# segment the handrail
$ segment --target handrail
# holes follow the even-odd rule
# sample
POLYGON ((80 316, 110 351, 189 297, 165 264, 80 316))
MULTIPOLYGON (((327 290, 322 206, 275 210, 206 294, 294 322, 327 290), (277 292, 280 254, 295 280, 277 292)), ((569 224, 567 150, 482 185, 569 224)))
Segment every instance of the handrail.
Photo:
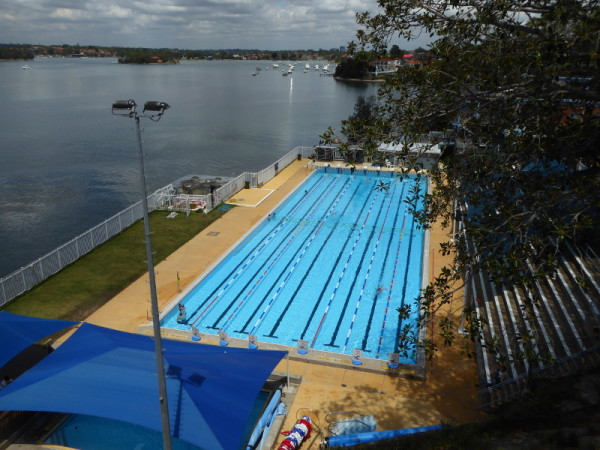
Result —
MULTIPOLYGON (((584 358, 589 355, 596 353, 600 354, 600 345, 598 345, 569 356, 560 359, 551 364, 539 368, 531 369, 529 374, 525 373, 505 381, 483 389, 479 391, 480 400, 480 408, 483 409, 492 405, 497 402, 494 400, 484 401, 483 398, 491 398, 493 393, 502 390, 508 386, 520 383, 528 378, 539 377, 542 373, 567 366, 570 361, 584 358)), ((580 366, 573 370, 567 371, 567 374, 579 371, 583 368, 594 368, 600 365, 600 356, 596 362, 592 361, 588 366, 580 366)), ((504 399, 507 400, 517 397, 521 392, 517 390, 513 393, 508 393, 504 399)))

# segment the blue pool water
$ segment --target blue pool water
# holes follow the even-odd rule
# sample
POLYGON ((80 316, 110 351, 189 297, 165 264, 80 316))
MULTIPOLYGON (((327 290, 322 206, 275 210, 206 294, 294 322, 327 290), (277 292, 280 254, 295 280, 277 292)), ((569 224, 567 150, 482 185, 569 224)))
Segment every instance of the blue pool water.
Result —
MULTIPOLYGON (((58 445, 84 450, 151 450, 162 448, 162 433, 132 424, 104 418, 77 414, 71 414, 43 441, 47 444, 58 445)), ((272 394, 270 391, 262 390, 257 397, 249 417, 244 436, 246 443, 256 423, 267 404, 272 394)), ((199 450, 202 448, 190 443, 172 437, 172 449, 177 450, 199 450)))
MULTIPOLYGON (((104 418, 82 415, 69 415, 59 426, 43 443, 54 445, 59 445, 84 450, 104 450, 108 449, 115 450, 151 450, 162 448, 162 433, 131 424, 104 418)), ((199 450, 201 448, 172 437, 172 446, 174 450, 199 450)))
MULTIPOLYGON (((221 331, 232 337, 246 339, 252 334, 260 341, 296 346, 298 339, 307 340, 309 348, 352 355, 354 349, 362 349, 364 357, 387 359, 389 354, 397 351, 397 331, 407 323, 400 323, 397 308, 405 304, 412 304, 421 289, 424 233, 417 225, 405 200, 414 194, 416 186, 423 192, 426 188, 426 177, 411 176, 401 179, 388 172, 368 172, 329 168, 316 171, 213 270, 196 285, 183 300, 187 313, 187 323, 177 324, 177 307, 163 319, 163 327, 189 331, 192 326, 205 333, 216 334, 221 331)), ((414 357, 400 361, 414 365, 414 357)))

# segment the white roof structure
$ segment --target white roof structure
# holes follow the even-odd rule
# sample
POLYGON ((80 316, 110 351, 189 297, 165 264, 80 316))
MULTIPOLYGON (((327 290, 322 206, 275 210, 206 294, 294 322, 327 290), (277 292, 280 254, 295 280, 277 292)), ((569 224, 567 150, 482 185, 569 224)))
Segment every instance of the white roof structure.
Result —
MULTIPOLYGON (((424 143, 412 143, 408 145, 408 156, 412 156, 417 158, 416 162, 425 170, 429 170, 436 165, 442 153, 442 150, 438 144, 424 143)), ((392 154, 393 156, 404 153, 404 144, 383 144, 379 146, 379 151, 382 153, 392 154)))
MULTIPOLYGON (((438 157, 441 156, 441 149, 439 144, 423 143, 412 143, 408 145, 409 149, 409 154, 413 155, 415 154, 420 155, 425 153, 431 156, 438 155, 438 157)), ((404 144, 401 143, 397 144, 383 144, 379 146, 379 151, 387 153, 402 153, 404 150, 404 144)))

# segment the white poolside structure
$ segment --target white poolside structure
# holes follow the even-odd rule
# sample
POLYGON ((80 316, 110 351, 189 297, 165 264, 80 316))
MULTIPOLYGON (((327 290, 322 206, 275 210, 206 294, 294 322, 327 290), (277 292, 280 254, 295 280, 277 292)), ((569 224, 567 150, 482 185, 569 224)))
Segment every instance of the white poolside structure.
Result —
POLYGON ((349 165, 359 165, 367 163, 373 163, 390 168, 405 167, 427 170, 431 170, 439 161, 447 148, 456 144, 445 132, 437 132, 433 131, 410 140, 403 138, 396 142, 380 144, 375 152, 367 153, 359 145, 351 145, 345 150, 341 150, 339 144, 328 144, 315 146, 312 158, 319 161, 345 162, 349 165))
POLYGON ((378 151, 392 166, 403 166, 407 165, 407 159, 414 159, 416 164, 422 169, 427 170, 431 170, 438 162, 442 155, 442 149, 441 144, 418 142, 407 144, 400 143, 398 144, 384 144, 380 145, 378 151))

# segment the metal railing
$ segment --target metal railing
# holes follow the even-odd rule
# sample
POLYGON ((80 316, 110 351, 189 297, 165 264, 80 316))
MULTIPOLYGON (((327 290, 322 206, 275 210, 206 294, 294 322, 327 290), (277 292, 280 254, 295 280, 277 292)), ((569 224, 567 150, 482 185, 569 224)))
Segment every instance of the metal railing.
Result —
MULTIPOLYGON (((0 280, 0 307, 48 278, 111 238, 142 218, 142 207, 140 201, 83 233, 52 251, 0 280)), ((150 210, 156 209, 156 200, 153 193, 149 198, 150 210)))
POLYGON ((523 374, 498 384, 486 388, 479 391, 480 408, 484 410, 491 408, 510 401, 521 396, 524 392, 532 379, 551 378, 559 378, 577 374, 586 369, 594 369, 600 366, 600 346, 596 346, 561 359, 552 364, 539 368, 532 369, 529 374, 523 374))
POLYGON ((211 205, 209 208, 207 205, 208 210, 211 210, 219 204, 230 198, 245 187, 245 182, 247 174, 246 171, 240 175, 221 187, 216 190, 215 191, 211 200, 211 205))
MULTIPOLYGON (((113 216, 29 264, 0 279, 0 306, 4 305, 37 285, 121 232, 143 217, 142 205, 140 201, 113 216)), ((306 158, 313 152, 313 147, 297 147, 265 169, 257 173, 245 172, 218 189, 211 195, 205 195, 207 212, 226 200, 245 187, 247 180, 256 180, 258 185, 262 185, 274 177, 278 171, 288 166, 300 156, 306 158)), ((171 183, 148 196, 149 210, 164 209, 171 205, 177 192, 171 183)))

